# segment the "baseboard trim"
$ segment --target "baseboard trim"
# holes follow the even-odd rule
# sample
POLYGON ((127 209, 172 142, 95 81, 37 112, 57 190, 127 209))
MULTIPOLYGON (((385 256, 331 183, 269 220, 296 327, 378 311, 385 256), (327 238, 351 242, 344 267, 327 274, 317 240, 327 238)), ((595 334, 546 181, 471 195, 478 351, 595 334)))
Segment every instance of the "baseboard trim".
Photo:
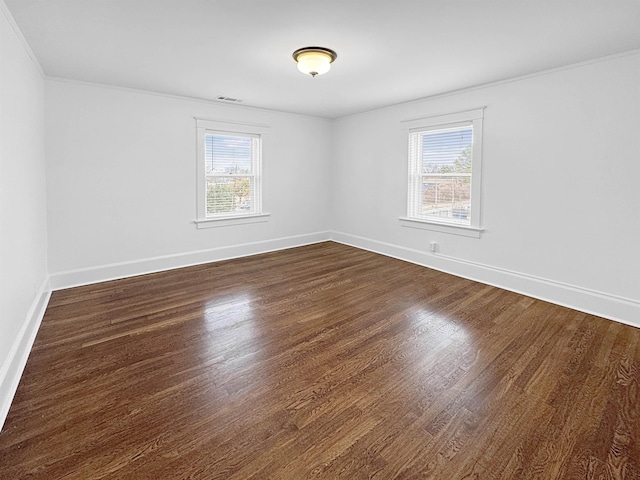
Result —
POLYGON ((201 264, 270 252, 330 240, 402 260, 508 290, 640 328, 640 301, 617 296, 519 272, 461 259, 400 246, 360 236, 334 231, 318 232, 263 241, 124 262, 51 274, 49 280, 51 290, 56 290, 201 264))
POLYGON ((52 292, 47 278, 42 283, 27 314, 18 334, 12 345, 9 354, 0 369, 0 430, 2 429, 17 389, 38 331, 46 310, 52 292))
POLYGON ((66 271, 50 274, 50 284, 52 290, 57 290, 146 274, 186 267, 201 264, 253 255, 327 241, 331 236, 329 231, 322 231, 308 234, 278 238, 269 240, 168 255, 81 269, 66 271))
POLYGON ((333 231, 331 235, 331 240, 347 245, 381 254, 465 278, 511 291, 632 326, 640 329, 640 302, 630 299, 531 275, 438 254, 434 254, 374 240, 369 238, 333 231))

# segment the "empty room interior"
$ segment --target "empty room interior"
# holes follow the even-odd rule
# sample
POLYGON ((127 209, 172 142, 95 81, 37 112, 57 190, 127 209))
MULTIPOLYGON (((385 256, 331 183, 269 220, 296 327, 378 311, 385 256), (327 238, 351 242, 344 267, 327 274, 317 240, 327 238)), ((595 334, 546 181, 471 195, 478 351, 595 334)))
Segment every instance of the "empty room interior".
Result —
POLYGON ((587 1, 294 0, 0 0, 0 479, 341 479, 640 479, 640 0, 587 1))

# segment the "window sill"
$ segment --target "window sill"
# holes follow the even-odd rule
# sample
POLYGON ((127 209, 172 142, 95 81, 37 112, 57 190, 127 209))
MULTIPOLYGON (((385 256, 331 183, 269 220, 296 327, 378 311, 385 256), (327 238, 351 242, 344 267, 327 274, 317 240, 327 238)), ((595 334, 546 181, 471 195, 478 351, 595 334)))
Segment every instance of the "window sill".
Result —
POLYGON ((424 220, 412 219, 414 218, 401 217, 399 220, 402 226, 407 227, 434 231, 464 236, 474 238, 480 238, 481 234, 484 230, 483 228, 472 227, 468 226, 444 223, 437 223, 424 220))
POLYGON ((228 226, 244 224, 249 224, 267 222, 271 214, 269 213, 264 213, 258 214, 236 216, 220 217, 203 219, 199 219, 194 221, 198 229, 208 228, 212 228, 228 226))

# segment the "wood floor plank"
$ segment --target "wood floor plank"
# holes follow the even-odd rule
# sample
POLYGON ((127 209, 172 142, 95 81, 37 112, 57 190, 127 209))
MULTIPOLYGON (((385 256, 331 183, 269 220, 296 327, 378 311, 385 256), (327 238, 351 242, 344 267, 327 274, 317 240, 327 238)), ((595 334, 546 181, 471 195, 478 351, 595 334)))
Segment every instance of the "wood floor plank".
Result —
POLYGON ((334 479, 597 479, 640 480, 640 330, 569 309, 337 243, 325 243, 54 292, 0 438, 0 479, 334 479))

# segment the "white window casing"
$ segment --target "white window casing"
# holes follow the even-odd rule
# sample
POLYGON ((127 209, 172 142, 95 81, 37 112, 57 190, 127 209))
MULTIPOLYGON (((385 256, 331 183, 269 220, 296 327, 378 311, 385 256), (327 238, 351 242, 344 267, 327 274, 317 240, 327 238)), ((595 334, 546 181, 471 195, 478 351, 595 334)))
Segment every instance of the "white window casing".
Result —
POLYGON ((269 214, 264 212, 262 207, 263 187, 262 167, 263 162, 262 151, 264 140, 269 131, 269 126, 232 122, 201 119, 196 119, 197 137, 197 192, 196 224, 199 229, 268 221, 269 214))
POLYGON ((407 216, 399 218, 403 226, 418 228, 479 238, 482 228, 481 204, 482 170, 482 128, 484 108, 412 120, 403 122, 403 128, 407 131, 408 141, 408 171, 407 216))

